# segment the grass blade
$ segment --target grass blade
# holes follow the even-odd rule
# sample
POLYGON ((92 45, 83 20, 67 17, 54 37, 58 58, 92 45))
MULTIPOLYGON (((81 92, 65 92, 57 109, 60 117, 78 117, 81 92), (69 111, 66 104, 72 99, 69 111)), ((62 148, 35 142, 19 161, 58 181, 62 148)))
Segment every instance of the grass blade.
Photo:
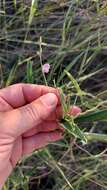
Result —
POLYGON ((33 63, 30 61, 28 61, 27 64, 27 83, 33 83, 34 82, 33 75, 33 63))
MULTIPOLYGON (((70 71, 73 66, 77 63, 82 56, 83 56, 84 52, 80 53, 78 56, 77 55, 75 59, 66 66, 66 71, 70 71)), ((66 75, 65 71, 64 73, 63 71, 60 76, 58 78, 57 83, 57 87, 59 85, 62 80, 63 80, 66 75)))
POLYGON ((82 141, 82 142, 86 143, 87 141, 86 137, 82 131, 80 130, 78 126, 69 120, 65 119, 64 119, 62 120, 61 121, 61 122, 64 128, 71 134, 75 137, 81 139, 82 141))
POLYGON ((105 110, 100 110, 93 113, 88 113, 79 115, 79 116, 74 119, 75 122, 88 122, 93 121, 91 122, 96 121, 107 120, 107 109, 103 109, 105 110))
POLYGON ((28 24, 30 26, 32 22, 34 16, 37 10, 37 8, 38 0, 32 0, 31 3, 30 12, 28 24))
POLYGON ((63 118, 68 112, 68 108, 65 100, 65 96, 61 88, 58 88, 59 90, 61 102, 63 113, 63 118))
POLYGON ((87 140, 91 142, 92 141, 96 141, 103 142, 107 143, 107 135, 103 134, 91 133, 85 133, 85 135, 87 139, 87 140))
POLYGON ((7 80, 5 84, 5 86, 9 86, 13 81, 17 70, 18 65, 16 63, 12 68, 10 72, 7 80))
POLYGON ((68 71, 64 70, 64 71, 70 80, 71 82, 75 87, 79 95, 82 96, 83 95, 83 91, 81 90, 79 85, 77 81, 75 79, 68 71))

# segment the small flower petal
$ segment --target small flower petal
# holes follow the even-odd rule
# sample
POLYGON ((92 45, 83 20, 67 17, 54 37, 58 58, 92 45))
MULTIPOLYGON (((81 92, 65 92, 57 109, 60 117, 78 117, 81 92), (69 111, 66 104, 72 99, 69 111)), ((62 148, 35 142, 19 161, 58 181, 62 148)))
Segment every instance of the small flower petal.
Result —
POLYGON ((42 72, 44 73, 48 73, 50 69, 50 65, 47 63, 48 64, 44 64, 42 67, 42 72))

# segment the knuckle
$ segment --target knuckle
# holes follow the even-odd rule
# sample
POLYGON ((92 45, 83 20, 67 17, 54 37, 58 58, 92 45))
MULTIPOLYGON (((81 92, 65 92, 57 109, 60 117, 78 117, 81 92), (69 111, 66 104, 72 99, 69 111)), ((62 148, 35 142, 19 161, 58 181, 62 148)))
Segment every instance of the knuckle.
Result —
POLYGON ((14 132, 11 122, 11 118, 9 123, 8 121, 10 117, 10 113, 8 112, 3 112, 1 113, 0 114, 0 122, 2 127, 0 127, 0 141, 1 139, 5 141, 5 142, 9 141, 7 142, 10 143, 14 142, 15 139, 14 132), (11 128, 10 126, 11 124, 11 128))
POLYGON ((25 113, 29 116, 27 117, 31 117, 29 118, 34 122, 40 121, 39 122, 43 119, 40 117, 39 110, 38 111, 37 107, 33 106, 35 105, 29 104, 29 106, 26 106, 25 113))
POLYGON ((47 107, 49 106, 44 105, 43 101, 40 99, 39 102, 39 106, 40 110, 39 108, 41 118, 42 120, 46 120, 47 117, 51 117, 52 112, 51 108, 47 107))

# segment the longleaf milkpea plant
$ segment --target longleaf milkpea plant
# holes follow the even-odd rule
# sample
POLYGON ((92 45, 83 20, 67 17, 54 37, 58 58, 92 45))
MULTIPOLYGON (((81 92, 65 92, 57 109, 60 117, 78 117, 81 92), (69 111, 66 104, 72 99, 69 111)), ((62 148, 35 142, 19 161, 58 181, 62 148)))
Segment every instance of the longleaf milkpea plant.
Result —
MULTIPOLYGON (((69 113, 70 106, 69 99, 65 98, 65 94, 64 94, 62 89, 60 87, 59 89, 61 100, 62 107, 63 111, 63 115, 61 120, 60 121, 61 124, 64 129, 70 134, 76 138, 80 139, 83 143, 88 143, 90 141, 97 141, 106 142, 107 144, 107 135, 103 134, 95 133, 85 132, 79 128, 79 124, 81 123, 90 122, 95 122, 103 120, 106 121, 107 119, 107 109, 101 109, 89 112, 84 112, 76 116, 71 116, 69 113)), ((66 75, 67 75, 71 82, 75 84, 75 86, 80 91, 80 95, 82 93, 80 88, 77 82, 70 73, 65 70, 66 75)), ((82 102, 82 97, 81 100, 82 102)))

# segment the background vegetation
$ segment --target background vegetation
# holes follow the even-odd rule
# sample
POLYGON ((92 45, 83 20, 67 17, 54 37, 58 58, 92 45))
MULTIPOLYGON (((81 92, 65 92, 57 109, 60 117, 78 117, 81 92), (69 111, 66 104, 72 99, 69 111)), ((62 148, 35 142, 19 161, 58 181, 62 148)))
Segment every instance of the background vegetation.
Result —
MULTIPOLYGON (((25 82, 41 84, 47 84, 50 86, 63 87, 66 93, 66 87, 71 98, 71 104, 76 104, 80 106, 83 111, 94 110, 99 107, 103 108, 107 108, 107 14, 107 2, 103 0, 31 0, 1 0, 0 3, 0 82, 1 88, 17 82, 25 82), (70 72, 77 81, 84 94, 81 101, 80 95, 74 85, 71 85, 64 71, 64 69, 70 72), (47 63, 50 64, 50 72, 44 76, 41 69, 43 64, 47 63)), ((66 133, 62 141, 49 145, 47 149, 40 150, 25 158, 18 164, 15 170, 5 185, 4 190, 10 189, 17 190, 66 190, 107 190, 107 143, 95 142, 84 144, 67 134, 66 133)), ((96 132, 102 134, 107 134, 107 122, 96 122, 92 123, 87 121, 84 125, 80 124, 80 128, 90 132, 96 132)))

